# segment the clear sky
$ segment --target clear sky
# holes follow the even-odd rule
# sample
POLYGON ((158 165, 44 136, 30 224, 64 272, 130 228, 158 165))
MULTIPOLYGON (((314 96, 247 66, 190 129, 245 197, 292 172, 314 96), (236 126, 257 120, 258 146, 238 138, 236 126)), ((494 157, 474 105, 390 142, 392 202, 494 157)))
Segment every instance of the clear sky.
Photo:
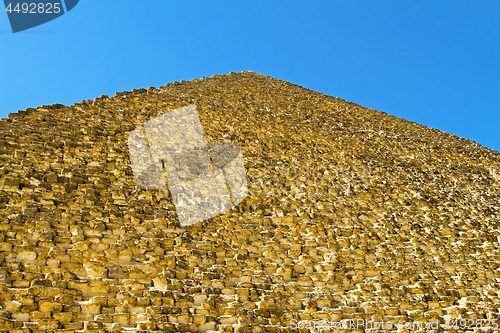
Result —
POLYGON ((82 0, 72 11, 50 22, 26 31, 12 34, 5 10, 0 16, 0 117, 31 107, 57 103, 68 105, 105 94, 111 96, 116 92, 151 86, 157 87, 171 82, 246 70, 250 70, 277 78, 476 141, 485 146, 500 151, 500 9, 499 0, 379 1, 303 1, 256 0, 252 1, 124 0, 82 0))

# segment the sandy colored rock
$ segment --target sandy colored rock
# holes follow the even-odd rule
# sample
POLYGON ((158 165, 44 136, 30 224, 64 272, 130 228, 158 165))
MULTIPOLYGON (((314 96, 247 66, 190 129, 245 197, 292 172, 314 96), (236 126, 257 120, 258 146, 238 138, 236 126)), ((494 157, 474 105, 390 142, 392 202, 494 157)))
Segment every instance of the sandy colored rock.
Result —
POLYGON ((57 104, 19 112, 0 122, 0 330, 19 332, 290 332, 292 320, 329 320, 333 322, 362 319, 396 322, 455 319, 499 319, 500 239, 500 154, 473 142, 256 73, 244 72, 119 93, 65 106, 57 104), (231 142, 241 147, 248 183, 248 196, 238 205, 225 213, 187 227, 181 227, 169 190, 140 190, 134 179, 127 142, 130 131, 161 114, 190 104, 196 105, 207 142, 231 142))

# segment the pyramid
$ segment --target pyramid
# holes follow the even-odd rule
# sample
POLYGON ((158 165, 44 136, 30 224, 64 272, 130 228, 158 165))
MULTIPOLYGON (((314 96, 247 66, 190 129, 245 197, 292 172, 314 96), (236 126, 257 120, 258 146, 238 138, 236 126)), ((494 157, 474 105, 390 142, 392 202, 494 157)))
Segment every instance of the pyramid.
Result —
POLYGON ((471 141, 260 74, 244 72, 168 84, 162 87, 134 90, 66 106, 58 104, 19 111, 0 122, 0 331, 18 332, 320 332, 319 323, 328 323, 330 331, 354 331, 335 324, 350 325, 356 322, 414 323, 438 323, 443 331, 468 330, 461 325, 493 326, 499 316, 500 243, 500 154, 471 141), (195 104, 206 141, 237 144, 241 149, 249 191, 240 203, 216 216, 182 227, 169 188, 145 189, 136 185, 127 143, 131 131, 164 113, 195 104))

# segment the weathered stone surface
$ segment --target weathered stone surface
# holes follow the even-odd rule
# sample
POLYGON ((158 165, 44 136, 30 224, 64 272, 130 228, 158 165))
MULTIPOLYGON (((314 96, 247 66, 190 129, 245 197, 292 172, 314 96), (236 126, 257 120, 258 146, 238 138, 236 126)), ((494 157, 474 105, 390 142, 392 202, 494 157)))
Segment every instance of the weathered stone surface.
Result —
POLYGON ((476 319, 500 319, 498 282, 500 278, 500 154, 476 143, 255 73, 245 72, 115 94, 68 106, 58 105, 26 110, 0 121, 0 330, 15 332, 147 332, 289 332, 292 320, 332 320, 366 319, 396 322, 453 318, 476 319), (128 133, 159 114, 195 103, 208 142, 233 142, 242 148, 249 186, 248 196, 235 208, 203 222, 181 229, 169 190, 141 190, 134 181, 127 144, 128 133))

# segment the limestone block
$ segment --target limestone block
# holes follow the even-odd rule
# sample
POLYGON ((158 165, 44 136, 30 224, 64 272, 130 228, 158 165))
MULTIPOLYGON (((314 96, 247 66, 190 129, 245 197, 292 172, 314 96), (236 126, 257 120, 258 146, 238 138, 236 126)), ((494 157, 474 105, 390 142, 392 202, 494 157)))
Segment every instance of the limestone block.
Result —
POLYGON ((41 301, 38 306, 39 311, 44 312, 60 312, 62 309, 62 304, 58 302, 42 301, 41 301))
POLYGON ((24 322, 28 322, 30 319, 30 314, 28 313, 16 312, 18 313, 12 313, 11 316, 12 319, 17 321, 24 322))
POLYGON ((292 267, 279 267, 277 270, 277 274, 283 276, 285 282, 286 281, 292 281, 293 269, 292 267))
POLYGON ((203 315, 194 315, 193 318, 193 323, 198 325, 202 325, 206 324, 207 320, 207 316, 203 315))
POLYGON ((147 322, 139 322, 137 325, 137 329, 140 330, 152 331, 156 330, 156 325, 155 323, 147 322))
POLYGON ((84 324, 84 329, 85 331, 96 330, 103 328, 103 324, 99 322, 93 321, 85 321, 84 324))
POLYGON ((108 276, 108 270, 107 268, 90 263, 91 264, 84 264, 86 270, 89 277, 98 279, 107 278, 108 276))
POLYGON ((230 324, 234 324, 237 323, 238 319, 238 317, 234 316, 222 316, 219 318, 219 322, 224 325, 230 324))
POLYGON ((104 327, 106 331, 113 332, 121 332, 122 330, 122 325, 118 323, 110 323, 108 324, 104 324, 104 327))
POLYGON ((126 263, 131 261, 133 257, 133 255, 132 251, 128 250, 122 250, 124 251, 120 251, 120 254, 119 252, 117 260, 120 262, 126 263))
POLYGON ((0 245, 0 251, 4 252, 8 252, 12 250, 12 245, 11 243, 1 242, 0 245))
POLYGON ((150 317, 150 315, 142 313, 138 313, 136 314, 130 314, 130 323, 132 326, 136 326, 139 323, 144 322, 148 322, 150 317))
POLYGON ((20 179, 16 177, 5 177, 0 183, 0 187, 5 190, 17 190, 19 187, 20 183, 20 179))
POLYGON ((121 313, 117 313, 113 315, 113 321, 116 323, 118 323, 124 327, 128 327, 130 324, 130 316, 129 314, 121 313))
POLYGON ((60 328, 60 323, 56 320, 46 319, 48 320, 42 320, 38 321, 37 327, 39 330, 52 331, 57 329, 60 328))
POLYGON ((381 271, 378 269, 367 269, 363 271, 364 276, 368 277, 372 277, 377 276, 381 274, 381 271))
POLYGON ((9 301, 5 303, 3 308, 7 311, 11 312, 15 312, 19 311, 22 305, 23 304, 19 302, 14 300, 15 301, 9 301))
POLYGON ((84 323, 82 322, 72 322, 68 323, 63 323, 64 329, 69 330, 83 330, 84 328, 84 323))
POLYGON ((20 251, 22 252, 18 252, 16 258, 18 260, 35 260, 37 257, 37 253, 33 251, 20 251))
POLYGON ((96 315, 100 314, 101 309, 101 305, 97 303, 91 301, 89 302, 81 303, 81 313, 85 315, 96 315))
POLYGON ((55 312, 53 313, 52 314, 52 318, 60 322, 64 323, 68 323, 73 321, 75 317, 75 316, 73 313, 69 312, 55 312))
POLYGON ((56 268, 60 267, 61 263, 60 259, 54 258, 50 259, 47 259, 46 263, 48 267, 52 268, 56 268))

